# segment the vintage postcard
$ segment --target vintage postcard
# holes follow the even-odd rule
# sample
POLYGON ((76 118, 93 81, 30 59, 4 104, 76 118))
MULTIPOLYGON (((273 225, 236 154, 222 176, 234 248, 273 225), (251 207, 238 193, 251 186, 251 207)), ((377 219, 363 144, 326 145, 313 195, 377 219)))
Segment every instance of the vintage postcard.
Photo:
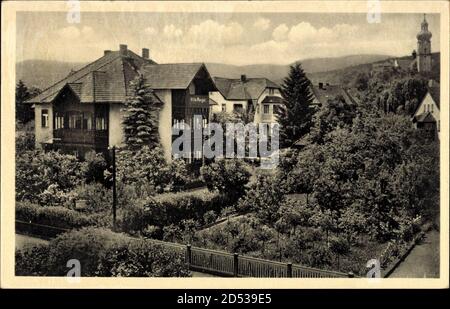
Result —
POLYGON ((448 191, 449 133, 449 5, 448 1, 116 1, 70 1, 7 1, 2 3, 1 191, 1 287, 9 288, 438 288, 448 287, 449 233, 448 191))

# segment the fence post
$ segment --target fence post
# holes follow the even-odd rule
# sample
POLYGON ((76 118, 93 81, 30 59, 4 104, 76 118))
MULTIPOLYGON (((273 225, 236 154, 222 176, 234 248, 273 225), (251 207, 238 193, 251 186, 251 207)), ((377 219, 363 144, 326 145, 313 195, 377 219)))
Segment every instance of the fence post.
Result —
POLYGON ((186 261, 189 267, 190 267, 191 263, 191 245, 189 244, 187 245, 186 246, 186 261))
POLYGON ((349 279, 350 278, 354 278, 354 273, 350 271, 348 274, 349 279))
POLYGON ((292 263, 288 262, 290 263, 287 263, 287 276, 288 278, 292 278, 292 263))
POLYGON ((234 277, 238 277, 238 254, 236 253, 235 252, 233 256, 234 258, 234 264, 233 262, 234 269, 233 273, 234 277))

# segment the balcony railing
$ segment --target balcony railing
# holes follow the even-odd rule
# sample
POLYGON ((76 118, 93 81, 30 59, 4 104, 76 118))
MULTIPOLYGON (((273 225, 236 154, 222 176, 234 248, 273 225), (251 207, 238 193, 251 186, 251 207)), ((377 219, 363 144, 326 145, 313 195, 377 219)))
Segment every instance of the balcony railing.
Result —
POLYGON ((75 144, 90 145, 100 147, 108 147, 108 130, 93 130, 71 129, 58 129, 53 131, 53 135, 55 142, 61 144, 75 144))

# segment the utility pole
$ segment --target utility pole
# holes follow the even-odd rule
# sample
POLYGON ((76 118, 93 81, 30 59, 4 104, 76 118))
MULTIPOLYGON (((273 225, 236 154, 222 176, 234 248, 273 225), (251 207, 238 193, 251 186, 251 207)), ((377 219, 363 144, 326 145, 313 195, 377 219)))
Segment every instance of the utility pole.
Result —
POLYGON ((113 230, 116 231, 116 216, 117 200, 116 181, 116 148, 114 145, 112 148, 112 164, 113 172, 112 170, 113 182, 113 210, 112 208, 113 214, 113 230))

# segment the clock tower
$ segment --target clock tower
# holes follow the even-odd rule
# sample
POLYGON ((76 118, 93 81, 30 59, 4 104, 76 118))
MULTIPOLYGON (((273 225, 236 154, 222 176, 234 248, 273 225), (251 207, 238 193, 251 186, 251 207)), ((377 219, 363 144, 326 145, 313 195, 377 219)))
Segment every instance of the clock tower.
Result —
POLYGON ((418 43, 417 62, 417 68, 418 72, 430 72, 432 63, 431 54, 431 41, 432 33, 428 29, 428 24, 424 13, 424 18, 421 24, 421 29, 417 36, 418 43))

